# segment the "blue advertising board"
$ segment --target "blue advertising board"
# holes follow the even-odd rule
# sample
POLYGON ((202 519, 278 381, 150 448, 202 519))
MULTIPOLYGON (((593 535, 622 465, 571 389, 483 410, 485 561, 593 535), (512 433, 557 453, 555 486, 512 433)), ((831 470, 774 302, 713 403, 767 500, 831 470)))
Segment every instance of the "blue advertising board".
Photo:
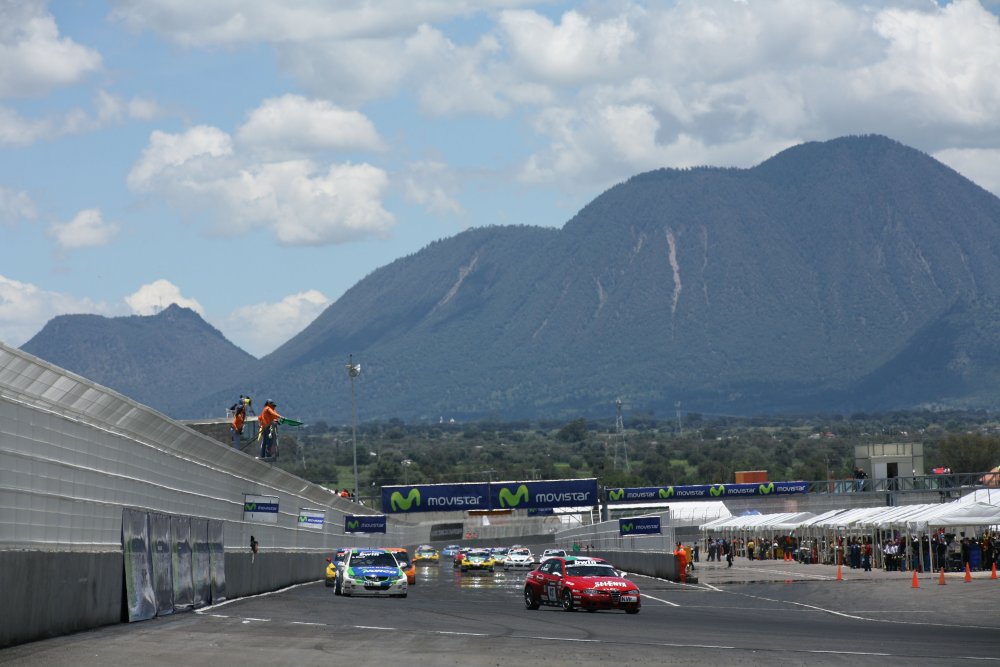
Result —
POLYGON ((802 481, 793 481, 789 482, 771 482, 756 484, 725 484, 649 487, 607 489, 607 501, 612 502, 654 502, 688 500, 710 500, 734 497, 802 494, 808 491, 809 483, 802 481))
POLYGON ((661 534, 661 525, 659 516, 643 517, 619 518, 619 531, 621 536, 661 534))
POLYGON ((384 515, 345 515, 345 533, 386 533, 386 516, 384 515))
POLYGON ((487 483, 470 483, 466 484, 444 484, 397 486, 382 486, 382 511, 389 513, 405 513, 443 511, 457 511, 473 509, 491 509, 489 505, 489 487, 487 483))
POLYGON ((598 504, 599 498, 596 478, 589 479, 512 482, 499 482, 491 484, 492 502, 492 509, 503 509, 514 508, 521 509, 592 506, 598 504))
POLYGON ((508 482, 395 486, 382 486, 382 510, 388 513, 410 513, 417 512, 510 509, 534 509, 564 507, 589 507, 599 504, 599 492, 596 478, 577 480, 518 481, 508 482))

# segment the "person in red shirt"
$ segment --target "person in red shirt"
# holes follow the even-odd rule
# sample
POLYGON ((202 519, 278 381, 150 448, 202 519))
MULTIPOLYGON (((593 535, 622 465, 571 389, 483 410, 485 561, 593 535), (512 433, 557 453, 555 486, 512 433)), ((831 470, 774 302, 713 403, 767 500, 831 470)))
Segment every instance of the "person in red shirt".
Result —
POLYGON ((276 424, 282 417, 276 410, 276 403, 271 400, 267 400, 258 418, 261 440, 261 453, 260 458, 267 458, 276 456, 275 448, 276 442, 276 424))

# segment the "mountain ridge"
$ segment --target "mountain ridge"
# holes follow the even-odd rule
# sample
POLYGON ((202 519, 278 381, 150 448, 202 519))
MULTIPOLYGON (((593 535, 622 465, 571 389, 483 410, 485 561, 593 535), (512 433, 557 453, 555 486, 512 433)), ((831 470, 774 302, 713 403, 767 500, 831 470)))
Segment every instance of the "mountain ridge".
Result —
MULTIPOLYGON (((559 229, 522 226, 472 228, 377 269, 355 285, 296 336, 249 367, 240 382, 221 383, 177 409, 191 418, 248 390, 278 396, 300 416, 344 421, 350 410, 350 389, 344 366, 349 355, 364 366, 356 385, 361 418, 435 419, 607 414, 619 396, 647 412, 672 412, 678 400, 689 410, 722 414, 831 409, 988 401, 986 388, 1000 375, 991 368, 973 369, 944 396, 924 378, 895 402, 884 391, 912 373, 893 359, 930 366, 915 337, 935 331, 938 350, 950 349, 942 336, 962 333, 949 325, 963 307, 967 321, 980 323, 1000 293, 1000 200, 922 152, 877 134, 796 145, 749 169, 707 167, 656 170, 631 177, 597 196, 559 229)), ((979 336, 964 343, 984 352, 987 340, 979 336)))

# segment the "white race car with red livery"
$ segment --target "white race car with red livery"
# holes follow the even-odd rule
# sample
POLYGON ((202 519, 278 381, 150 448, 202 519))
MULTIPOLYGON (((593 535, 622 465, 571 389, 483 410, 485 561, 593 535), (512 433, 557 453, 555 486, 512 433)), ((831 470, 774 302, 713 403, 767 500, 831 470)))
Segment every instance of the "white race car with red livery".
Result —
POLYGON ((639 613, 641 605, 640 593, 637 585, 625 578, 608 563, 587 558, 567 557, 554 557, 546 560, 536 569, 527 574, 524 590, 524 601, 528 610, 538 609, 540 605, 560 606, 564 611, 573 611, 578 608, 591 612, 601 609, 620 609, 630 614, 639 613))

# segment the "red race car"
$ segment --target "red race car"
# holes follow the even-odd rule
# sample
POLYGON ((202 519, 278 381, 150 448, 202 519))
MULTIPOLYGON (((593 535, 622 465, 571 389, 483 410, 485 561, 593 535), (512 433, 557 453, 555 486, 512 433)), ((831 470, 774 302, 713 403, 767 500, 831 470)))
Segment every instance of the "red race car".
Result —
POLYGON ((641 602, 639 589, 633 582, 621 576, 610 564, 587 558, 565 557, 556 557, 547 560, 526 576, 524 598, 526 607, 532 611, 542 605, 561 606, 566 612, 580 608, 590 612, 600 609, 621 609, 630 614, 634 614, 640 611, 641 602))

